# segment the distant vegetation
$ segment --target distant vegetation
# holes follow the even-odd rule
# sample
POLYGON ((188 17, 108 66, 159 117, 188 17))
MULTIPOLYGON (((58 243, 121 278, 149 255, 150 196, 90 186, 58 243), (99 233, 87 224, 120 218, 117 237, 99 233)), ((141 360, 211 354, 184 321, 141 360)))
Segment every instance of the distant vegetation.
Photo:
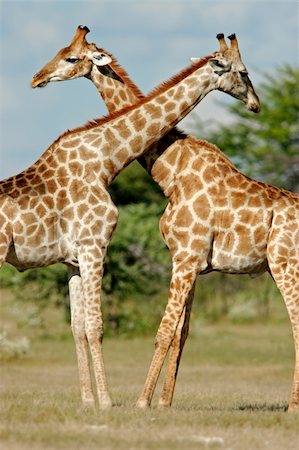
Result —
MULTIPOLYGON (((159 219, 166 205, 166 200, 157 186, 140 166, 135 161, 112 184, 110 192, 120 212, 119 223, 108 252, 103 287, 103 309, 107 334, 131 335, 152 333, 157 327, 166 303, 169 279, 171 269, 169 253, 160 236, 158 227, 159 219)), ((265 82, 257 89, 262 105, 261 113, 257 115, 247 112, 241 102, 235 102, 229 109, 236 119, 230 127, 222 125, 215 131, 209 131, 203 121, 195 120, 196 128, 194 134, 218 145, 234 162, 240 170, 249 176, 289 189, 299 189, 299 92, 299 70, 285 65, 274 73, 265 75, 265 82)), ((254 321, 275 318, 275 303, 280 296, 271 279, 266 276, 258 280, 251 280, 247 277, 236 277, 219 274, 212 274, 199 278, 193 315, 195 319, 214 321, 222 318, 233 321, 254 321)), ((67 276, 64 265, 56 265, 45 269, 32 270, 19 274, 11 267, 5 266, 0 273, 1 286, 11 288, 18 302, 33 302, 35 320, 39 322, 44 310, 51 306, 63 308, 69 321, 67 276)))

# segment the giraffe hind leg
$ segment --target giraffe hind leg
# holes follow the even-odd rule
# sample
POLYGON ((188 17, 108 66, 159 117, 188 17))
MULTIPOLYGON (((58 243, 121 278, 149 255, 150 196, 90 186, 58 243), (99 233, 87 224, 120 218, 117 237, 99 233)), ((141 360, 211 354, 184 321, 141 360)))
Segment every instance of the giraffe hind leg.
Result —
POLYGON ((277 234, 280 239, 275 239, 274 243, 269 245, 268 254, 269 266, 273 277, 282 295, 285 302, 291 323, 294 341, 295 351, 295 365, 293 381, 289 404, 288 411, 299 410, 299 231, 297 231, 297 239, 295 234, 293 233, 294 245, 289 245, 288 252, 285 252, 285 248, 281 249, 283 240, 281 235, 277 234), (285 256, 281 257, 283 253, 285 256))
POLYGON ((194 296, 195 286, 195 282, 190 292, 187 302, 186 306, 182 315, 173 340, 172 345, 168 359, 167 364, 164 382, 160 398, 159 397, 158 407, 167 407, 171 406, 172 401, 174 392, 177 375, 180 362, 184 346, 188 336, 189 330, 189 325, 192 306, 194 296))

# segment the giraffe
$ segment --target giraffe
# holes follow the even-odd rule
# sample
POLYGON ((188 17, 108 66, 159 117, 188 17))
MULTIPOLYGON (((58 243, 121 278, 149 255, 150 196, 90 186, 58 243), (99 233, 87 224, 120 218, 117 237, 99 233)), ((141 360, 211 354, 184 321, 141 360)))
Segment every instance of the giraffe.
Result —
MULTIPOLYGON (((82 403, 92 407, 95 403, 88 364, 88 348, 91 354, 99 406, 103 408, 111 406, 104 367, 102 342, 103 332, 100 297, 104 260, 108 244, 117 221, 117 210, 110 197, 107 188, 120 171, 145 152, 184 117, 212 90, 221 89, 241 99, 249 109, 259 109, 258 99, 242 80, 236 81, 236 71, 230 51, 227 55, 216 52, 198 60, 159 86, 149 95, 133 105, 62 134, 42 155, 34 164, 20 174, 7 179, 0 183, 1 201, 3 208, 0 213, 1 232, 0 237, 0 268, 5 260, 20 270, 62 262, 69 266, 72 329, 76 347, 82 403)), ((109 55, 92 55, 99 64, 105 65, 111 61, 109 55)), ((77 36, 74 43, 78 42, 77 36)))
MULTIPOLYGON (((276 232, 266 219, 273 214, 282 214, 276 204, 285 205, 286 216, 291 209, 293 216, 293 225, 288 224, 294 231, 292 250, 295 256, 292 263, 296 265, 296 249, 298 245, 298 196, 289 192, 250 179, 239 172, 220 150, 207 142, 184 135, 175 128, 139 160, 159 184, 170 203, 161 219, 160 226, 164 239, 169 244, 175 263, 173 271, 172 292, 178 278, 175 274, 177 260, 191 258, 188 264, 192 267, 192 257, 196 261, 202 240, 206 240, 209 250, 207 268, 199 273, 215 270, 224 272, 253 274, 267 270, 271 273, 285 300, 292 324, 296 351, 296 360, 293 386, 289 404, 289 410, 296 409, 298 405, 298 298, 294 297, 293 304, 289 293, 285 293, 284 281, 288 274, 282 270, 283 265, 278 251, 285 253, 285 248, 282 244, 282 250, 275 249, 284 225, 281 217, 276 232), (207 211, 206 215, 196 222, 201 211, 207 211), (213 204, 218 206, 215 212, 208 212, 213 204), (246 244, 249 254, 254 246, 253 256, 246 256, 246 244), (240 259, 241 267, 235 267, 240 259), (256 261, 261 258, 260 268, 256 261), (214 247, 217 251, 212 259, 214 247), (163 147, 168 150, 163 154, 163 147), (170 145, 174 139, 176 144, 170 145)), ((129 78, 126 72, 118 64, 114 57, 110 54, 112 61, 104 70, 92 63, 82 70, 82 66, 72 70, 72 77, 84 76, 92 80, 104 100, 109 112, 125 106, 132 101, 137 102, 141 95, 139 90, 129 78)), ((181 300, 186 303, 174 334, 162 394, 159 401, 159 406, 171 406, 175 383, 180 359, 187 336, 194 289, 189 283, 189 294, 181 300)), ((70 79, 69 69, 62 60, 61 52, 41 71, 41 75, 33 78, 33 87, 44 85, 53 80, 56 65, 61 64, 64 69, 60 75, 62 81, 70 79)), ((80 49, 74 49, 71 45, 68 49, 78 63, 88 51, 95 50, 95 44, 88 44, 83 37, 80 49)), ((139 401, 139 406, 149 406, 154 388, 152 384, 151 390, 145 389, 139 401)), ((219 34, 222 52, 226 50, 226 44, 219 34)), ((89 30, 85 27, 86 34, 89 30)))

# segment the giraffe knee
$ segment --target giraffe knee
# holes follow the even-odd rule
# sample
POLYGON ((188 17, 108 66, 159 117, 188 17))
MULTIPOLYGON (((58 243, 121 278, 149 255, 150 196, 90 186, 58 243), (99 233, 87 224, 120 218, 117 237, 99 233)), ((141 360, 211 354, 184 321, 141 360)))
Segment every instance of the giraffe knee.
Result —
POLYGON ((92 328, 88 327, 86 331, 86 335, 89 345, 91 345, 96 344, 100 342, 101 343, 103 339, 103 327, 102 325, 92 328))
POLYGON ((155 340, 155 347, 156 351, 158 349, 163 352, 167 352, 168 349, 171 343, 171 339, 170 339, 166 336, 159 333, 157 333, 155 340))

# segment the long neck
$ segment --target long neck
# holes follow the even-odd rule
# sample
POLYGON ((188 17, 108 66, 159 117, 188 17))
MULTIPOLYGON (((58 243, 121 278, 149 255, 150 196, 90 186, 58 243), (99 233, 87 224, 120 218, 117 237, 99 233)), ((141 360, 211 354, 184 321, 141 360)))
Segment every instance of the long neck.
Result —
MULTIPOLYGON (((84 142, 81 146, 82 151, 87 150, 92 155, 96 156, 102 160, 100 176, 105 184, 109 185, 118 173, 133 160, 145 153, 151 146, 162 138, 167 133, 201 101, 208 93, 216 88, 216 79, 208 63, 209 57, 196 66, 189 68, 155 90, 150 96, 146 97, 138 103, 109 117, 82 129, 74 130, 71 134, 75 135, 79 134, 80 140, 84 142)), ((66 134, 65 139, 69 140, 72 136, 66 134)), ((62 136, 62 145, 64 140, 62 136)))
POLYGON ((112 62, 110 66, 97 66, 94 64, 91 71, 90 78, 101 96, 110 114, 111 113, 136 103, 144 97, 144 96, 129 78, 125 72, 116 64, 112 62))
MULTIPOLYGON (((109 112, 112 113, 125 107, 135 104, 145 97, 136 85, 130 78, 126 71, 120 66, 114 58, 109 66, 98 66, 94 64, 89 78, 95 86, 98 92, 101 96, 109 112)), ((153 166, 155 162, 168 147, 178 139, 186 138, 186 135, 174 127, 169 133, 164 136, 161 140, 157 142, 144 154, 137 160, 145 169, 150 175, 153 166)))

